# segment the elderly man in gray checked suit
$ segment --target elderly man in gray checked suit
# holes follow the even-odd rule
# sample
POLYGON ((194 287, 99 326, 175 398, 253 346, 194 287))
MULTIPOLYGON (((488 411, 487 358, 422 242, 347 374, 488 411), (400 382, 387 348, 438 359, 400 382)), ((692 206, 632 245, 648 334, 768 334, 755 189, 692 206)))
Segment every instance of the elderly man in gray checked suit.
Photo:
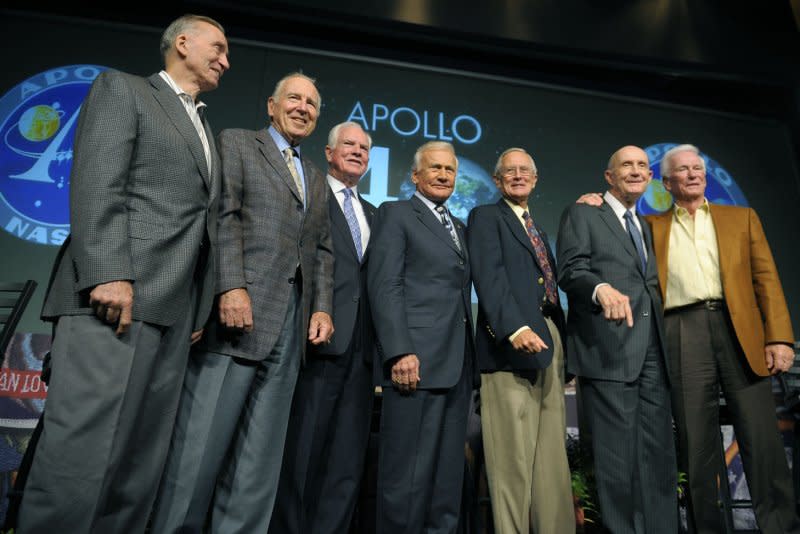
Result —
POLYGON ((219 224, 220 269, 217 281, 218 301, 207 328, 207 338, 191 356, 172 444, 153 522, 153 532, 200 532, 210 516, 210 532, 267 532, 276 494, 291 403, 307 341, 315 345, 327 343, 334 330, 331 318, 333 265, 326 183, 324 176, 301 154, 298 144, 314 130, 320 109, 320 97, 312 79, 296 72, 280 79, 267 103, 272 125, 259 131, 234 129, 221 131, 218 141, 223 171, 219 224))
POLYGON ((227 42, 221 25, 206 17, 187 15, 172 22, 160 40, 166 69, 147 78, 109 71, 99 75, 82 107, 77 129, 70 185, 70 235, 59 252, 42 314, 44 319, 57 321, 52 352, 52 372, 43 427, 22 502, 18 526, 20 532, 131 533, 144 531, 167 453, 189 350, 190 337, 197 339, 211 307, 214 282, 214 256, 220 163, 198 94, 216 88, 223 73, 228 69, 227 42))

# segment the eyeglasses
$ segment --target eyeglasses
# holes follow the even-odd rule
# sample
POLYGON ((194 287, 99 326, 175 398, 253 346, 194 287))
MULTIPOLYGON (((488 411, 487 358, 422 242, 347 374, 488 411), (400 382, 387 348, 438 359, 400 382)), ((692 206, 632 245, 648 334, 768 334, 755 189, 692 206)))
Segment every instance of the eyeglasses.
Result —
POLYGON ((534 174, 533 168, 526 166, 518 166, 516 167, 505 167, 500 170, 500 174, 504 177, 509 178, 519 175, 524 177, 528 177, 534 174))

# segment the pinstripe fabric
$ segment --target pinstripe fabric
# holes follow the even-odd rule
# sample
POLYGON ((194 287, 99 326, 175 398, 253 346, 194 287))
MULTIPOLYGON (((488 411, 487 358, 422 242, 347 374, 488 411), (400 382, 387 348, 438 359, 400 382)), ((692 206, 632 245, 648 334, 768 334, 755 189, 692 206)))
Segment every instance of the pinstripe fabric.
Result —
POLYGON ((558 240, 559 285, 567 293, 569 305, 567 336, 568 369, 579 377, 581 400, 586 425, 580 429, 591 437, 601 516, 605 526, 616 534, 672 534, 677 531, 676 461, 664 345, 662 306, 649 226, 641 225, 648 260, 643 274, 639 255, 629 235, 606 202, 599 208, 578 204, 570 206, 562 216, 558 240), (592 303, 593 288, 604 281, 629 297, 634 326, 606 320, 600 307, 592 303))
POLYGON ((318 311, 332 313, 332 291, 333 261, 327 196, 329 189, 323 176, 311 163, 303 162, 307 186, 308 209, 304 211, 303 204, 283 156, 266 130, 253 131, 230 128, 219 133, 218 142, 225 179, 223 184, 219 220, 219 237, 220 263, 216 289, 218 294, 234 288, 246 288, 250 296, 253 313, 254 327, 253 332, 233 335, 218 325, 216 312, 212 313, 205 347, 212 351, 253 360, 263 359, 275 344, 285 317, 295 275, 299 263, 303 281, 301 314, 302 332, 306 331, 311 313, 318 311))
MULTIPOLYGON (((77 142, 92 149, 75 151, 70 189, 70 211, 71 233, 60 251, 42 313, 44 319, 63 315, 92 314, 86 290, 98 284, 115 280, 131 280, 134 284, 134 319, 168 326, 187 313, 192 283, 199 278, 202 293, 195 326, 202 326, 209 312, 213 292, 214 262, 200 264, 201 273, 195 273, 203 242, 211 246, 209 257, 213 257, 215 238, 219 181, 217 151, 212 147, 212 174, 208 170, 202 143, 179 98, 157 74, 146 79, 115 71, 107 71, 98 77, 83 105, 76 133, 77 142)), ((207 135, 211 135, 210 126, 205 122, 207 135)))

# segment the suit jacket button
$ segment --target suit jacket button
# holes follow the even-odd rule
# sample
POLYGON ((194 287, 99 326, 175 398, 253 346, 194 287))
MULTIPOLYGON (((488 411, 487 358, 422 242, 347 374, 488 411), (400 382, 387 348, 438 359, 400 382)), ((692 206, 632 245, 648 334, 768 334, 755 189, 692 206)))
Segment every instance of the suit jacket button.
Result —
POLYGON ((537 281, 538 281, 538 284, 542 285, 544 284, 544 280, 543 277, 539 277, 537 281))
POLYGON ((359 301, 359 297, 355 296, 353 297, 352 298, 353 302, 357 302, 359 301))
POLYGON ((649 311, 643 311, 642 316, 645 317, 649 317, 649 311))
POLYGON ((294 277, 290 277, 289 279, 288 277, 288 282, 289 284, 293 284, 295 283, 295 279, 294 277))
POLYGON ((466 317, 462 317, 462 321, 465 323, 467 322, 467 318, 466 317))

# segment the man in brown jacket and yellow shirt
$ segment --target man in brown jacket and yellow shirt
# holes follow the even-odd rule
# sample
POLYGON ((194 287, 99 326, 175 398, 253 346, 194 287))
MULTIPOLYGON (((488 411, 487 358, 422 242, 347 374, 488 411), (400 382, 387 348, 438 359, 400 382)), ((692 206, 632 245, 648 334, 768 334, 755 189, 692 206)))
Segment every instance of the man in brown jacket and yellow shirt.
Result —
POLYGON ((664 188, 673 196, 674 208, 662 214, 649 217, 665 310, 665 332, 672 388, 673 414, 677 424, 679 441, 679 467, 688 474, 689 520, 698 534, 723 532, 718 503, 717 475, 721 451, 718 415, 720 386, 723 392, 732 417, 759 528, 765 534, 800 531, 790 473, 777 429, 770 376, 789 369, 794 359, 792 327, 778 273, 758 216, 751 208, 710 204, 705 197, 706 168, 697 148, 691 145, 679 145, 666 152, 660 165, 664 188))

